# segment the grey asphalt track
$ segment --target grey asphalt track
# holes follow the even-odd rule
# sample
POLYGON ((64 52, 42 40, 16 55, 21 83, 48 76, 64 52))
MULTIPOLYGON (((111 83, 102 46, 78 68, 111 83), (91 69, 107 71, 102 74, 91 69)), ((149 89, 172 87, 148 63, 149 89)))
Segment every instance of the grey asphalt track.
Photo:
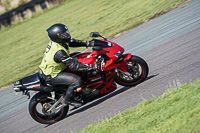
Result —
POLYGON ((126 87, 118 86, 118 89, 114 92, 84 106, 79 109, 70 112, 65 119, 52 125, 43 125, 36 122, 32 119, 28 113, 28 100, 20 94, 16 95, 15 94, 11 87, 0 91, 0 133, 42 133, 46 132, 51 133, 72 132, 76 132, 87 126, 91 123, 94 123, 116 114, 136 105, 146 99, 154 98, 163 94, 168 89, 183 83, 191 82, 199 79, 200 75, 200 4, 200 0, 192 0, 192 1, 181 6, 132 30, 131 30, 112 40, 118 43, 124 47, 126 51, 140 56, 146 60, 149 65, 150 71, 149 75, 146 81, 134 87, 126 87))

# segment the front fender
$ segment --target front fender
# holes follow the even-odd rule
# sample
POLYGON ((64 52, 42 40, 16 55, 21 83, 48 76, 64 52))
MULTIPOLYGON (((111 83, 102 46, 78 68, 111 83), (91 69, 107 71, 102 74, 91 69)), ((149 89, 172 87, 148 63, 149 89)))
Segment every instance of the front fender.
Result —
POLYGON ((123 59, 123 60, 120 67, 119 68, 121 71, 126 72, 128 71, 127 68, 126 64, 128 60, 132 57, 132 54, 130 53, 126 54, 124 54, 121 56, 123 59))

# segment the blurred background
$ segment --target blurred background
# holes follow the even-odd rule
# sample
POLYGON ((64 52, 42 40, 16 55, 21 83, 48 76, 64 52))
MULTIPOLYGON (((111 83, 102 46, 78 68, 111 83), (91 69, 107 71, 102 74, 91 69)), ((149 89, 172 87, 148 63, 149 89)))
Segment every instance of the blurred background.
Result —
MULTIPOLYGON (((0 88, 7 85, 11 85, 14 81, 39 71, 38 67, 41 62, 46 47, 49 42, 50 41, 46 32, 47 28, 56 23, 63 23, 67 26, 71 34, 72 38, 83 40, 91 40, 89 36, 90 32, 98 32, 103 36, 109 39, 113 38, 115 36, 133 28, 150 20, 153 18, 165 13, 187 1, 188 0, 115 0, 31 0, 0 0, 0 25, 1 29, 0 34, 0 88)), ((83 51, 85 48, 70 49, 71 52, 83 51)))

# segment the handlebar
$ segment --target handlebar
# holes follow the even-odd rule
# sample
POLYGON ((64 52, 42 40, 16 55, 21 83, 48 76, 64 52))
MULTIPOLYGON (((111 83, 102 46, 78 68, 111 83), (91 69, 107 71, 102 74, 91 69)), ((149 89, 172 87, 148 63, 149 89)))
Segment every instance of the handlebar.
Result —
POLYGON ((96 39, 92 39, 94 40, 89 41, 88 46, 93 47, 97 47, 106 48, 111 47, 114 45, 109 42, 104 41, 96 39))

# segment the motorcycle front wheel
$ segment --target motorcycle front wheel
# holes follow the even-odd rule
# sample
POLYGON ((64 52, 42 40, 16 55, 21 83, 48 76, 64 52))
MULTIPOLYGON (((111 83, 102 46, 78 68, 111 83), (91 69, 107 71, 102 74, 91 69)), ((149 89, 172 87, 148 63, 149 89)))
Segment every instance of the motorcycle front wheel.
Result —
POLYGON ((32 118, 36 121, 42 124, 52 124, 64 118, 68 112, 69 107, 68 105, 61 109, 56 112, 52 113, 47 113, 47 111, 56 101, 49 98, 50 97, 50 93, 40 93, 42 92, 38 93, 32 97, 29 103, 29 112, 32 118))
POLYGON ((119 84, 123 86, 134 86, 144 81, 148 75, 149 69, 148 65, 147 65, 146 61, 141 58, 137 56, 133 56, 132 54, 132 57, 126 62, 126 66, 128 71, 126 72, 119 70, 118 71, 117 75, 116 73, 116 77, 115 81, 119 84))

